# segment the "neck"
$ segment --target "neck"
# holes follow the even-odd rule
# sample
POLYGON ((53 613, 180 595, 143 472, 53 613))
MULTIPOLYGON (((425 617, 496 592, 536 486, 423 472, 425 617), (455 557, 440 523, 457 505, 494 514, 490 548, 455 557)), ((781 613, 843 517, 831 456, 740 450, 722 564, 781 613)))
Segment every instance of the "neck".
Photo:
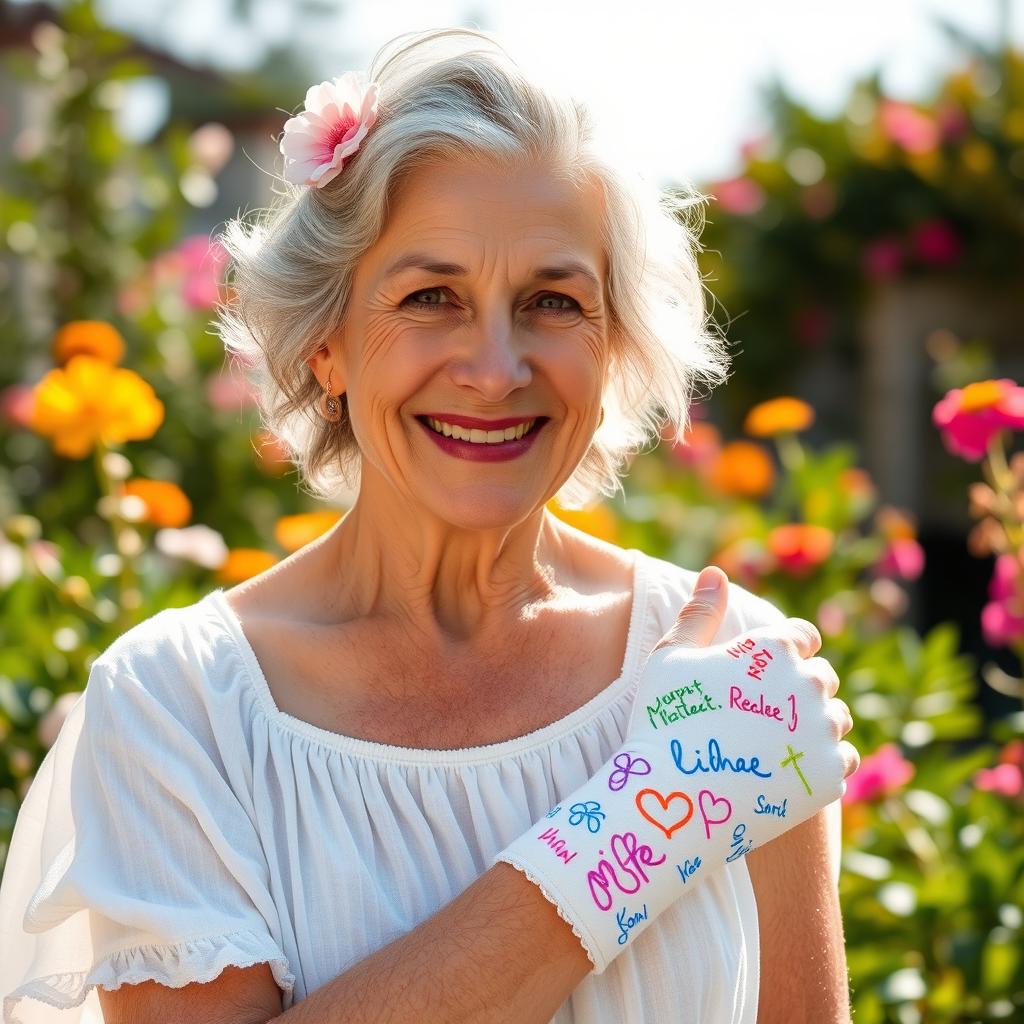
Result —
POLYGON ((394 490, 371 471, 364 474, 358 500, 330 537, 329 567, 345 566, 343 573, 334 572, 329 591, 337 597, 339 616, 379 616, 399 621, 410 635, 431 643, 470 639, 484 643, 507 639, 511 629, 531 616, 558 591, 559 567, 570 561, 569 538, 543 506, 512 527, 478 530, 458 528, 398 499, 394 490))

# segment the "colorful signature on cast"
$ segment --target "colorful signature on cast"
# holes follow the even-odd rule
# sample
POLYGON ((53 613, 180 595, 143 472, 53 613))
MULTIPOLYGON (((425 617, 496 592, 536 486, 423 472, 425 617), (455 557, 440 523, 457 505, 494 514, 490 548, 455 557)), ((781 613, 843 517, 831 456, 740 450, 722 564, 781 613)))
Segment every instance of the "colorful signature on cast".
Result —
POLYGON ((761 815, 770 815, 782 818, 786 817, 788 798, 784 798, 781 804, 773 803, 768 801, 764 794, 758 794, 753 813, 761 815))
POLYGON ((647 904, 644 904, 642 910, 631 915, 627 916, 627 908, 624 908, 616 914, 616 921, 620 930, 620 934, 618 938, 618 944, 623 945, 628 941, 630 930, 634 928, 642 922, 648 920, 647 904))
POLYGON ((769 703, 763 693, 759 694, 758 700, 752 700, 744 696, 741 686, 731 685, 729 691, 729 708, 759 715, 786 725, 790 732, 795 732, 798 724, 798 717, 795 694, 789 694, 787 700, 789 707, 788 721, 783 718, 783 707, 769 703))
POLYGON ((667 725, 705 712, 721 710, 721 705, 714 702, 712 695, 704 692, 702 683, 694 678, 692 686, 680 686, 667 694, 658 696, 654 705, 647 705, 646 709, 651 726, 656 730, 660 725, 667 725), (691 698, 692 702, 688 702, 686 698, 691 698))
POLYGON ((614 902, 613 888, 623 895, 634 895, 651 881, 645 869, 663 864, 667 859, 666 854, 657 859, 651 846, 640 842, 633 831, 612 834, 609 846, 611 860, 606 859, 604 849, 598 851, 600 858, 596 867, 588 872, 587 879, 589 890, 596 906, 603 911, 611 910, 614 902))
POLYGON ((558 827, 550 827, 538 836, 538 839, 546 843, 561 861, 567 864, 573 860, 577 855, 578 851, 570 851, 565 841, 559 837, 558 827))
POLYGON ((687 766, 685 753, 679 739, 673 739, 670 744, 671 753, 676 766, 683 774, 692 775, 697 773, 708 774, 715 774, 728 771, 738 774, 750 774, 765 779, 772 777, 772 770, 763 770, 760 765, 760 759, 756 756, 728 756, 723 753, 719 741, 715 738, 709 738, 706 753, 702 755, 700 750, 694 750, 694 761, 692 766, 687 766))
POLYGON ((732 862, 747 854, 753 847, 753 841, 748 839, 745 843, 746 824, 738 823, 733 830, 731 845, 731 852, 726 858, 726 862, 732 862))
POLYGON ((682 865, 676 864, 677 870, 684 884, 686 884, 700 866, 702 862, 700 856, 691 859, 687 858, 682 865))

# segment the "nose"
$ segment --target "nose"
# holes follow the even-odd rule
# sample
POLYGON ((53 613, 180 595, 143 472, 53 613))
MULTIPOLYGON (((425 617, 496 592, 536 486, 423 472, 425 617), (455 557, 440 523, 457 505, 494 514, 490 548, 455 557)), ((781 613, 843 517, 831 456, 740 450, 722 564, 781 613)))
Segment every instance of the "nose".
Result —
POLYGON ((475 390, 481 398, 494 403, 502 401, 515 391, 528 385, 532 379, 532 371, 523 345, 508 318, 495 318, 481 324, 480 329, 469 332, 451 364, 450 372, 454 384, 475 390))

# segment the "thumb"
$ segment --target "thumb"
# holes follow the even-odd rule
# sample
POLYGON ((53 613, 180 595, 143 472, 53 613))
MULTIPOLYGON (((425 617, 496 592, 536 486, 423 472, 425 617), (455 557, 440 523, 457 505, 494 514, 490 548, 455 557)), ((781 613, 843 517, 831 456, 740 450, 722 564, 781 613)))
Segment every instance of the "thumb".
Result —
POLYGON ((656 646, 654 650, 671 645, 678 645, 690 647, 701 647, 710 645, 725 615, 728 598, 726 574, 716 566, 706 566, 697 577, 691 598, 683 607, 671 629, 656 646))

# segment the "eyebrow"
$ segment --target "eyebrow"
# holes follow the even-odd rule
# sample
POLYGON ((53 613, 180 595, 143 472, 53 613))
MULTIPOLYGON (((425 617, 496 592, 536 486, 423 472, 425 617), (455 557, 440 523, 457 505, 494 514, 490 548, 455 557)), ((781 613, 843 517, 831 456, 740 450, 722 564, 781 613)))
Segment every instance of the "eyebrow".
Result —
MULTIPOLYGON (((387 268, 383 277, 384 281, 408 269, 417 268, 440 276, 461 277, 468 276, 469 270, 460 264, 442 261, 423 253, 410 253, 399 258, 387 268)), ((568 260, 557 265, 549 265, 536 268, 532 275, 533 279, 548 281, 560 281, 576 276, 583 278, 600 292, 601 284, 596 274, 584 263, 574 260, 568 260)))

